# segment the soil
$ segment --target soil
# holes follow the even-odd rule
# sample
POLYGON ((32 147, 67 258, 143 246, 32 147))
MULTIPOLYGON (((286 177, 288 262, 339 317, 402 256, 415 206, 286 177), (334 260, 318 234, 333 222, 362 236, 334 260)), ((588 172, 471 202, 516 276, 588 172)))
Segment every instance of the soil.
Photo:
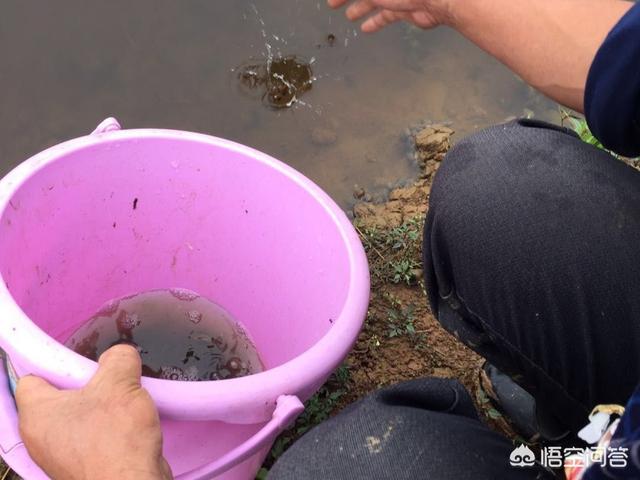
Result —
MULTIPOLYGON (((480 386, 480 373, 483 360, 440 326, 429 307, 422 277, 422 227, 427 209, 432 181, 445 154, 451 146, 452 129, 439 124, 410 129, 411 140, 415 149, 414 157, 420 169, 419 178, 411 185, 391 190, 385 201, 378 203, 364 201, 356 204, 353 209, 354 223, 360 234, 366 249, 372 275, 371 299, 366 324, 346 362, 350 375, 348 386, 335 411, 380 387, 407 380, 428 376, 458 379, 471 394, 482 417, 490 426, 512 437, 515 436, 506 420, 495 410, 480 386), (393 239, 398 236, 393 234, 407 225, 418 225, 418 237, 413 236, 406 242, 414 244, 394 250, 393 239), (398 263, 406 256, 411 262, 407 277, 398 279, 387 266, 398 263), (403 323, 412 323, 413 328, 402 331, 403 323), (393 242, 381 242, 385 237, 393 242), (401 333, 395 334, 399 325, 401 333)), ((354 194, 355 198, 366 198, 359 186, 354 194)))
MULTIPOLYGON (((419 248, 415 251, 416 272, 408 283, 379 274, 379 270, 394 261, 392 248, 381 249, 368 244, 367 232, 373 231, 384 238, 386 232, 413 221, 421 225, 427 209, 431 181, 449 144, 449 137, 453 132, 445 127, 427 127, 416 135, 416 149, 421 170, 421 178, 409 186, 392 190, 384 203, 360 202, 353 208, 354 222, 367 248, 372 276, 371 297, 367 320, 354 349, 347 361, 351 376, 352 385, 344 399, 345 403, 355 400, 380 387, 402 381, 425 376, 457 378, 471 391, 475 390, 481 359, 441 328, 431 313, 421 281, 421 252, 419 248), (390 332, 390 314, 393 322, 393 310, 411 309, 416 334, 409 333, 394 335, 390 332)), ((415 243, 420 244, 421 234, 415 243)))

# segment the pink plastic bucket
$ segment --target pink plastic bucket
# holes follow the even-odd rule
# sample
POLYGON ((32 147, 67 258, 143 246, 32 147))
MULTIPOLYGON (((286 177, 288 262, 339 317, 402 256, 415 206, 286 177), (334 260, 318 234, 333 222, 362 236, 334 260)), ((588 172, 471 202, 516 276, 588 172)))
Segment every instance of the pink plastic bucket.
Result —
MULTIPOLYGON (((76 388, 86 384, 97 365, 60 344, 106 300, 142 291, 175 287, 192 289, 221 305, 246 327, 266 365, 267 371, 253 376, 215 382, 173 382, 145 378, 143 382, 159 408, 165 440, 165 455, 178 479, 252 479, 278 433, 300 413, 302 403, 316 391, 347 354, 357 336, 366 313, 369 288, 367 261, 358 238, 342 210, 312 182, 283 163, 243 145, 205 135, 169 130, 121 130, 115 119, 107 119, 90 135, 52 147, 21 164, 0 181, 0 348, 5 351, 18 375, 37 374, 61 388, 76 388)), ((19 437, 15 407, 4 370, 0 368, 0 454, 11 467, 28 480, 47 478, 30 459, 19 437)))

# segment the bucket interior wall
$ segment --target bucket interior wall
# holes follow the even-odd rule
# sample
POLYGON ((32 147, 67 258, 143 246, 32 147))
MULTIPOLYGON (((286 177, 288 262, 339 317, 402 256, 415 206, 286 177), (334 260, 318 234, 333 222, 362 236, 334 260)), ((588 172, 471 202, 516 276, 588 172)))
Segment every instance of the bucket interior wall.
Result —
POLYGON ((246 327, 269 369, 302 353, 326 333, 343 308, 349 281, 349 263, 342 238, 330 216, 311 194, 277 170, 245 154, 200 141, 143 137, 139 139, 116 139, 81 149, 37 171, 16 193, 0 219, 0 271, 16 302, 39 327, 62 342, 107 300, 147 290, 176 287, 193 289, 224 307, 246 327))

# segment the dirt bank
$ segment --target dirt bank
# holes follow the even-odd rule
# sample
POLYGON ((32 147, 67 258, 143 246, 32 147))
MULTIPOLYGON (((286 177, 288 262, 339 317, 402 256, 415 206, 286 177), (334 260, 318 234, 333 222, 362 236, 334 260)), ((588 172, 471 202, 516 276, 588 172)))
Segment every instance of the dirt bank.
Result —
POLYGON ((481 359, 440 327, 429 309, 422 276, 422 230, 433 177, 450 145, 452 129, 442 126, 428 126, 411 131, 415 148, 415 158, 420 168, 420 177, 412 185, 392 190, 385 201, 377 204, 366 202, 357 203, 353 210, 354 222, 367 251, 371 271, 372 285, 370 306, 365 326, 346 364, 350 373, 350 382, 341 404, 350 402, 381 386, 424 376, 458 378, 473 394, 477 392, 479 368, 482 363, 481 359))

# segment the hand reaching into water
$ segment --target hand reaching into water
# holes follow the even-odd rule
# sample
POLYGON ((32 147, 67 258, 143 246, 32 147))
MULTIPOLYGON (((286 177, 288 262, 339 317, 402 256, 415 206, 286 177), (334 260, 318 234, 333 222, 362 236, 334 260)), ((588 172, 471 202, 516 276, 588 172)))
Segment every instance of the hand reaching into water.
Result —
MULTIPOLYGON (((404 20, 422 28, 432 28, 447 22, 450 16, 449 7, 450 0, 354 0, 346 10, 347 17, 353 21, 369 16, 362 24, 362 30, 366 32, 375 32, 396 21, 404 20)), ((329 7, 336 8, 345 5, 350 0, 328 0, 329 7)))
POLYGON ((158 413, 152 400, 147 391, 141 387, 141 361, 136 349, 127 345, 117 345, 106 351, 99 359, 99 369, 89 383, 82 389, 65 391, 59 390, 40 378, 32 376, 22 377, 18 383, 16 398, 19 414, 21 436, 33 460, 54 480, 150 479, 157 480, 168 480, 173 478, 169 466, 162 455, 162 435, 158 413))

